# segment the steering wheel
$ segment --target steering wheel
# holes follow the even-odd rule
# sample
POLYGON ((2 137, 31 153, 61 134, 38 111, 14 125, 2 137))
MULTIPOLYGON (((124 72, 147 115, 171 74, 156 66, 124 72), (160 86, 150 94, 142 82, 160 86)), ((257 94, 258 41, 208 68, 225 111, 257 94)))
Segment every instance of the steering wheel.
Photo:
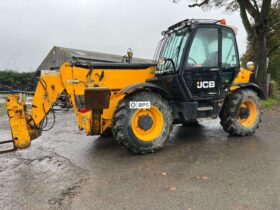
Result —
POLYGON ((194 58, 188 57, 188 64, 189 66, 193 66, 193 65, 197 64, 196 60, 192 59, 194 58), (193 62, 194 63, 190 63, 189 60, 193 62))

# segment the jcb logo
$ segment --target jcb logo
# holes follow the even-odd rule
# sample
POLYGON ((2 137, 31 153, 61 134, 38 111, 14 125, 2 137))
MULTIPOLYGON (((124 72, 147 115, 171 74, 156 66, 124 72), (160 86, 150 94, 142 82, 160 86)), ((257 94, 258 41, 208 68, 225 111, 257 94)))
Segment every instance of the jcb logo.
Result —
POLYGON ((209 88, 214 88, 215 86, 215 81, 198 81, 197 84, 197 88, 199 89, 206 88, 204 89, 209 88))

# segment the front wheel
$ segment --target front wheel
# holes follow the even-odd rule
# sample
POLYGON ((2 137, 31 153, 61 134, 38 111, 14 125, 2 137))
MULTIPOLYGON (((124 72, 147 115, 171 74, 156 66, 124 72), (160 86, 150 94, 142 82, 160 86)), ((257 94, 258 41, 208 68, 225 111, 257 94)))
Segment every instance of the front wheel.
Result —
POLYGON ((115 138, 119 144, 129 151, 135 154, 143 154, 152 153, 157 151, 162 148, 166 140, 169 138, 172 126, 172 112, 166 100, 156 93, 150 92, 141 91, 127 96, 120 102, 115 111, 113 118, 112 131, 115 138), (130 102, 150 102, 150 108, 138 109, 130 108, 130 102))
POLYGON ((222 109, 220 113, 221 124, 224 130, 230 134, 233 135, 243 136, 248 135, 254 133, 257 128, 258 128, 261 121, 260 99, 256 93, 256 92, 250 89, 240 89, 230 94, 225 101, 222 109))

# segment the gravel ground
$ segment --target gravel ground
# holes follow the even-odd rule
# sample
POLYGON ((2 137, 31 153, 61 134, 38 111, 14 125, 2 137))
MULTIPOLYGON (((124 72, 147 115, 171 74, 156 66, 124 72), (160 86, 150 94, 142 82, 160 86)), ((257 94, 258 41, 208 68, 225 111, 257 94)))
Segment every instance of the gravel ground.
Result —
MULTIPOLYGON (((53 129, 32 142, 31 147, 27 149, 0 155, 0 209, 101 209, 200 209, 247 209, 280 209, 280 143, 279 124, 280 114, 279 110, 271 110, 264 113, 262 125, 255 135, 244 137, 230 137, 220 128, 218 120, 201 122, 201 126, 190 128, 185 128, 181 126, 174 127, 171 138, 163 150, 155 154, 142 156, 130 154, 117 145, 112 138, 88 137, 78 130, 73 113, 57 113, 57 122, 53 129)), ((1 140, 10 139, 10 134, 7 116, 1 116, 0 132, 1 140)))

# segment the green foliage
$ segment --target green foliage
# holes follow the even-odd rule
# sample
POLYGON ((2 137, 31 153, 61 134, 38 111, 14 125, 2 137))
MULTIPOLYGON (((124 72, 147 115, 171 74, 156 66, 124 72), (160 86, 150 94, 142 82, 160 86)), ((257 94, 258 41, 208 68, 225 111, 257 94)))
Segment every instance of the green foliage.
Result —
POLYGON ((261 104, 262 108, 270 108, 276 106, 280 104, 280 93, 279 86, 276 81, 271 81, 270 86, 270 97, 268 99, 261 101, 261 104))
MULTIPOLYGON (((279 85, 280 81, 280 3, 278 2, 277 2, 273 4, 269 14, 269 28, 267 36, 267 40, 269 63, 269 73, 271 74, 271 78, 277 82, 279 85)), ((252 45, 253 41, 251 37, 248 37, 248 45, 247 50, 241 59, 242 66, 244 67, 249 60, 252 60, 253 55, 254 51, 254 47, 252 45)))
POLYGON ((248 61, 252 61, 253 54, 253 50, 252 46, 248 41, 247 45, 247 49, 246 51, 242 56, 240 60, 241 60, 241 66, 245 68, 248 61))
POLYGON ((19 72, 8 70, 3 70, 5 71, 0 71, 0 91, 16 90, 27 91, 34 91, 35 85, 35 72, 19 72))
POLYGON ((279 52, 280 42, 280 2, 277 2, 273 4, 269 14, 269 27, 267 39, 268 41, 268 49, 269 47, 268 55, 269 57, 273 55, 274 53, 279 52))
POLYGON ((261 103, 261 107, 266 109, 267 108, 275 107, 275 106, 279 105, 279 98, 269 97, 271 98, 265 99, 267 100, 262 100, 261 103))
POLYGON ((271 81, 269 87, 269 96, 275 96, 276 95, 278 90, 278 86, 277 82, 273 81, 271 81))
POLYGON ((272 79, 276 81, 278 82, 276 83, 280 83, 280 50, 277 51, 279 52, 277 52, 272 55, 271 54, 269 65, 269 70, 271 74, 272 79))
POLYGON ((269 26, 268 42, 268 55, 270 60, 269 61, 269 71, 271 74, 272 79, 276 81, 279 85, 280 83, 280 2, 276 2, 278 3, 273 4, 269 18, 270 23, 269 26))

